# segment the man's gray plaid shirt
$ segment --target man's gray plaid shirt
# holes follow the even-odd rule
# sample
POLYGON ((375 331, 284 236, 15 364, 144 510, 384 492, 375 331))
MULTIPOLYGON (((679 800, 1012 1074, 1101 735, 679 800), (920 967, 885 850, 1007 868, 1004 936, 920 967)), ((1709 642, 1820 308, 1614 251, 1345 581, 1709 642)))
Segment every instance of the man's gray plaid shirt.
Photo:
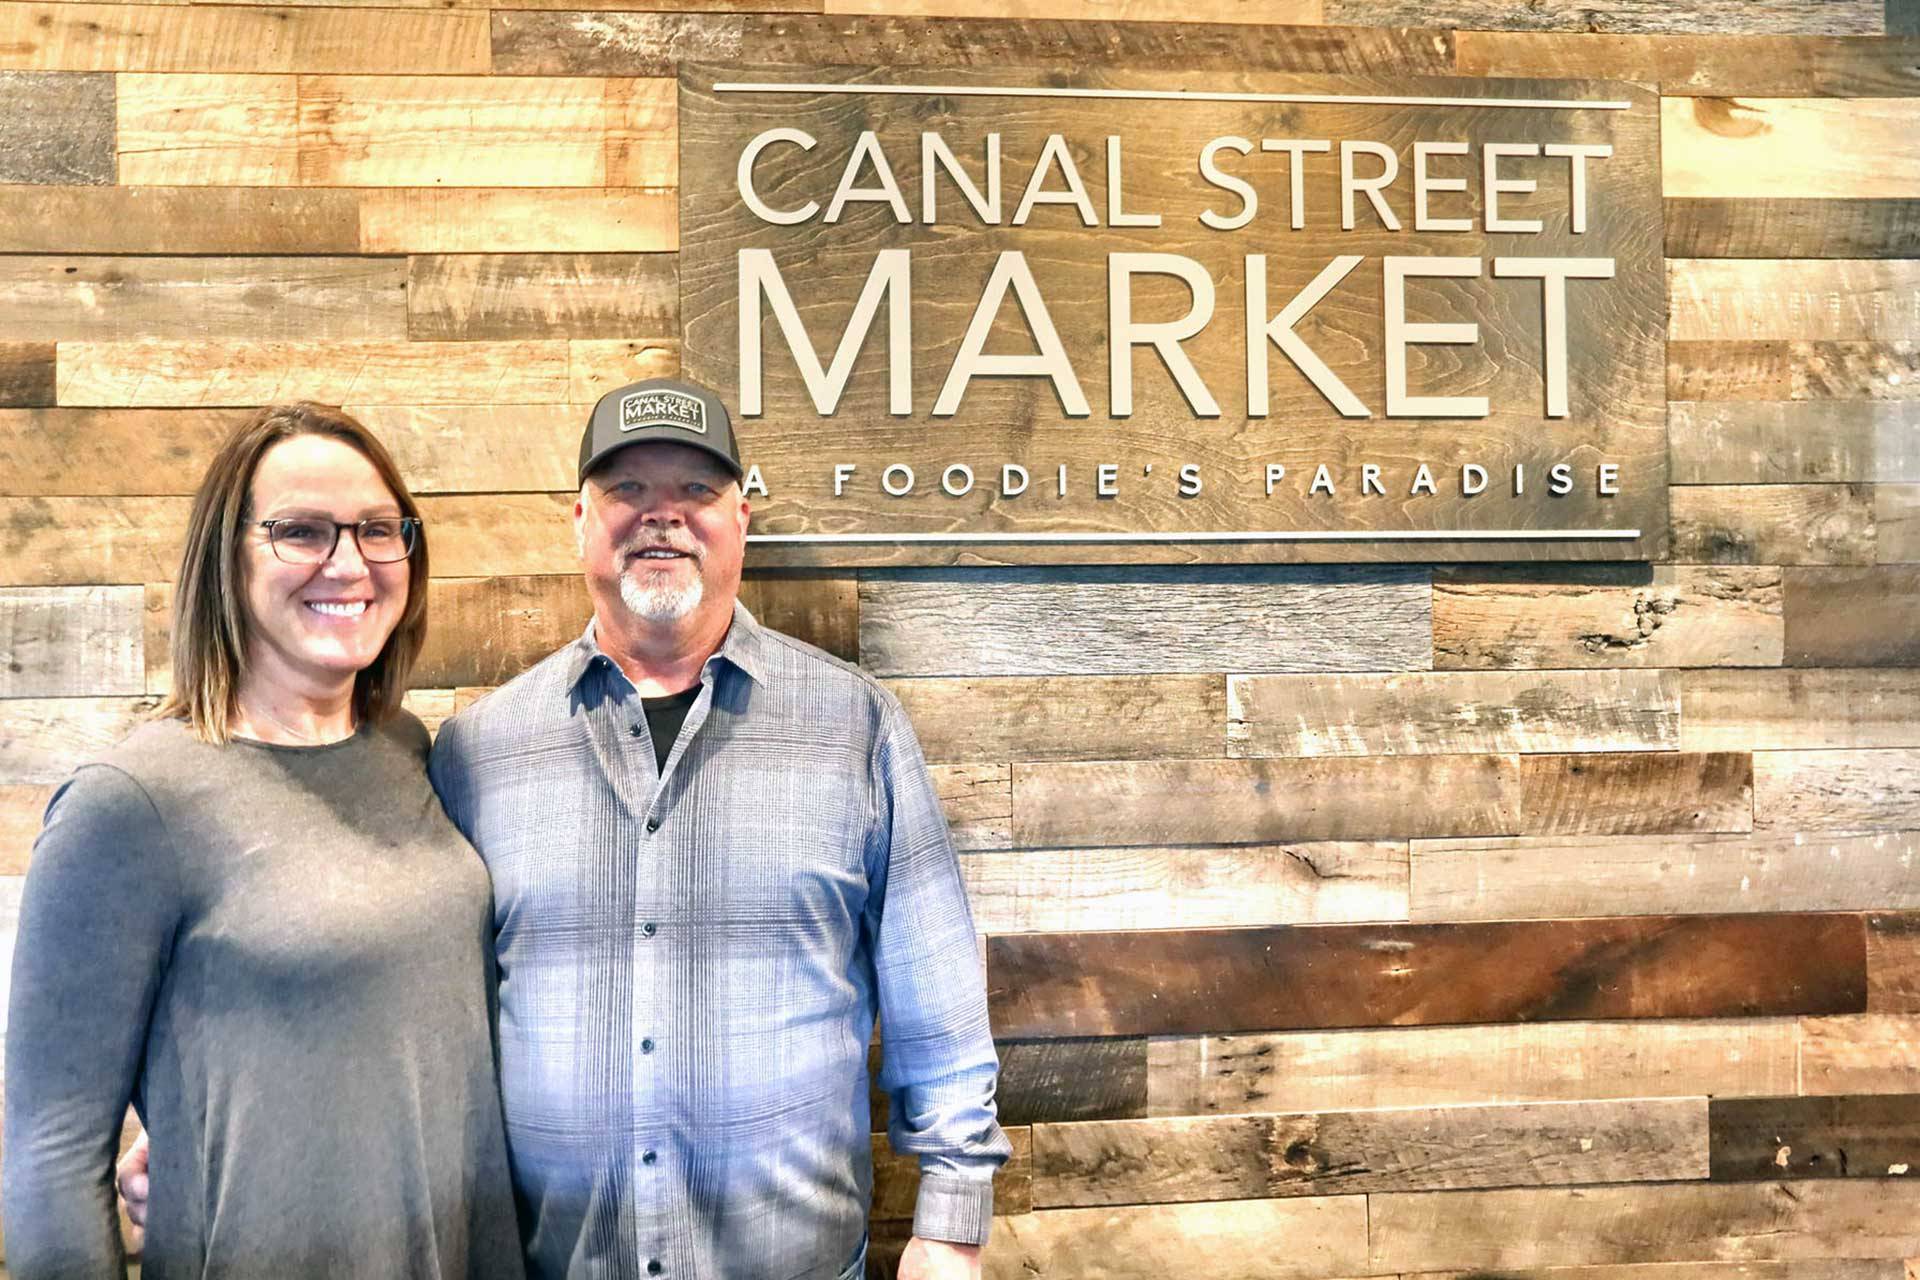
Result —
POLYGON ((499 1058, 507 1131, 531 1274, 548 1277, 687 1277, 691 1280, 833 1280, 858 1256, 872 1184, 866 1047, 879 1012, 893 1147, 921 1158, 915 1234, 960 1242, 984 1242, 991 1213, 991 1175, 1011 1152, 992 1105, 996 1071, 973 928, 955 854, 917 741, 897 701, 865 673, 758 623, 738 604, 726 643, 703 667, 700 693, 660 774, 638 693, 588 633, 448 722, 439 733, 430 773, 450 816, 478 848, 493 876, 500 979, 499 1058))

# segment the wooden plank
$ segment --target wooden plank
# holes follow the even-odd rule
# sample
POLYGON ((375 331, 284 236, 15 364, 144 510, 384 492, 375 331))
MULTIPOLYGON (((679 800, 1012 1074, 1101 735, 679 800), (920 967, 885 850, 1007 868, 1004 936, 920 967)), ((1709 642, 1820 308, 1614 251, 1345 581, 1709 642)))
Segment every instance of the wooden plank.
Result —
POLYGON ((298 185, 311 186, 412 187, 532 187, 673 186, 677 181, 676 85, 673 80, 605 81, 542 77, 329 76, 299 76, 298 185))
POLYGON ((1149 1045, 1146 1115, 1231 1114, 1272 1110, 1352 1110, 1386 1107, 1697 1095, 1767 1095, 1794 1092, 1797 1083, 1799 1028, 1791 1018, 1660 1022, 1569 1022, 1153 1039, 1149 1045))
POLYGON ((1822 401, 1790 402, 1740 401, 1670 403, 1670 458, 1674 485, 1920 482, 1920 402, 1822 401))
POLYGON ((430 735, 436 735, 440 727, 455 711, 456 691, 451 689, 410 689, 403 698, 403 708, 421 720, 430 735))
POLYGON ((358 195, 352 191, 252 188, 63 186, 29 189, 0 187, 0 253, 159 254, 350 254, 359 251, 358 195))
POLYGON ((862 574, 862 663, 877 674, 958 676, 1422 669, 1430 664, 1430 611, 1427 570, 1398 568, 1288 568, 1174 570, 1142 567, 1129 569, 1009 570, 964 574, 940 571, 876 571, 862 574))
POLYGON ((141 627, 142 591, 138 586, 25 588, 0 587, 0 698, 138 694, 144 690, 141 627))
POLYGON ((1855 750, 1759 752, 1754 758, 1753 803, 1755 829, 1895 830, 1920 828, 1920 748, 1855 750))
POLYGON ((977 931, 987 934, 1123 929, 1189 928, 1401 920, 1407 917, 1407 852, 1399 841, 1217 847, 1044 850, 976 853, 960 860, 977 931))
POLYGON ((503 683, 581 634, 593 609, 577 576, 555 575, 436 580, 430 584, 428 641, 413 676, 415 683, 434 685, 495 685, 503 683))
POLYGON ((1457 672, 1392 675, 1236 675, 1228 677, 1227 753, 1235 757, 1570 751, 1670 750, 1677 744, 1680 718, 1679 680, 1672 672, 1559 671, 1539 673, 1457 672))
POLYGON ((1908 564, 1920 562, 1920 484, 1878 485, 1873 494, 1876 533, 1875 554, 1876 562, 1882 564, 1908 564))
POLYGON ((1767 568, 1661 566, 1571 566, 1550 571, 1513 568, 1446 569, 1435 572, 1433 596, 1434 667, 1445 669, 1743 666, 1774 666, 1780 664, 1784 637, 1780 570, 1767 568))
POLYGON ((1910 338, 1920 334, 1920 262, 1873 260, 1830 260, 1826 261, 1668 259, 1670 340, 1876 340, 1910 338))
POLYGON ((515 255, 426 255, 413 257, 407 265, 406 311, 409 336, 417 340, 492 340, 522 338, 605 338, 649 334, 675 337, 678 332, 678 290, 675 258, 667 254, 523 254, 515 255))
POLYGON ((941 807, 949 822, 955 847, 963 851, 981 849, 1006 849, 1011 843, 1012 799, 1009 767, 1003 764, 930 765, 941 807))
POLYGON ((1597 917, 1616 915, 1858 910, 1920 906, 1920 883, 1911 870, 1920 848, 1920 832, 1859 835, 1797 832, 1674 836, 1540 837, 1412 842, 1410 918, 1416 922, 1597 917))
POLYGON ((677 339, 573 339, 568 341, 570 375, 568 398, 575 403, 589 406, 607 393, 633 382, 653 377, 674 376, 680 373, 680 344, 677 339))
POLYGON ((953 17, 1075 19, 1094 15, 1126 21, 1239 23, 1315 25, 1322 22, 1322 0, 1201 0, 1197 3, 1183 3, 1179 0, 1104 0, 1095 7, 1084 0, 825 0, 824 9, 828 15, 899 15, 917 17, 953 17))
POLYGON ((1227 710, 1226 677, 1218 675, 1070 676, 894 679, 886 682, 908 713, 928 759, 937 761, 1092 760, 1223 756, 1227 710))
POLYGON ((189 494, 196 487, 221 440, 250 415, 251 410, 105 410, 45 408, 28 410, 0 410, 0 455, 8 459, 8 468, 0 476, 0 496, 136 496, 160 493, 189 494))
POLYGON ((1674 486, 1669 491, 1672 536, 1668 556, 1675 563, 1716 564, 1873 564, 1877 539, 1873 490, 1859 485, 1776 485, 1674 486))
POLYGON ((0 785, 57 784, 75 769, 125 737, 156 704, 156 699, 135 697, 89 697, 85 698, 17 699, 0 700, 0 785))
MULTIPOLYGON (((1912 1280, 1899 1260, 1813 1258, 1787 1261, 1742 1261, 1631 1263, 1612 1265, 1532 1268, 1524 1273, 1531 1280, 1912 1280)), ((1421 1272, 1423 1280, 1485 1280, 1483 1271, 1421 1272)))
POLYGON ((1792 666, 1920 666, 1920 566, 1883 566, 1871 568, 1790 568, 1782 571, 1786 615, 1784 662, 1792 666))
POLYGON ((0 342, 0 408, 49 406, 54 403, 56 380, 56 344, 44 342, 0 342))
POLYGON ((1809 342, 1778 340, 1717 340, 1668 343, 1668 394, 1672 400, 1800 400, 1843 399, 1909 401, 1920 395, 1920 348, 1911 342, 1809 342))
POLYGON ((45 809, 55 790, 54 784, 0 784, 0 876, 25 875, 31 847, 41 828, 45 809))
POLYGON ((1920 1092, 1920 1015, 1904 1013, 1872 1013, 1849 1017, 1811 1018, 1801 1020, 1801 1081, 1798 1092, 1816 1096, 1920 1092))
POLYGON ((1699 753, 1662 752, 1626 754, 1522 755, 1519 765, 1522 793, 1520 834, 1616 834, 1682 832, 1742 832, 1753 828, 1753 769, 1750 755, 1741 752, 1699 753))
POLYGON ((998 1043, 1000 1070, 995 1093, 1002 1123, 1021 1124, 1132 1117, 1145 1114, 1148 1091, 1148 1042, 1142 1039, 1106 1038, 998 1043))
POLYGON ((47 71, 484 74, 490 69, 490 38, 486 13, 400 12, 333 7, 287 8, 185 4, 17 3, 0 8, 0 66, 47 71))
POLYGON ((115 87, 111 77, 103 75, 68 75, 39 72, 0 71, 0 183, 19 184, 107 185, 115 182, 115 87))
POLYGON ((491 496, 439 496, 420 499, 420 507, 431 531, 434 573, 444 576, 472 578, 524 575, 570 575, 579 572, 579 559, 570 523, 574 492, 549 494, 502 494, 491 496))
POLYGON ((1920 1166, 1920 1094, 1851 1097, 1712 1099, 1709 1104, 1712 1181, 1745 1182, 1816 1178, 1884 1178, 1905 1176, 1920 1166))
POLYGON ((1055 1209, 998 1219, 982 1257, 985 1280, 1068 1280, 1097 1274, 1105 1280, 1155 1280, 1184 1273, 1201 1257, 1210 1280, 1303 1280, 1360 1275, 1367 1269, 1367 1199, 1358 1195, 1296 1199, 1243 1201, 1197 1205, 1162 1205, 1107 1209, 1055 1209))
MULTIPOLYGON (((1878 913, 1868 917, 1867 953, 1869 985, 1869 1011, 1875 1013, 1920 1013, 1920 913, 1909 911, 1905 913, 1878 913)), ((1890 900, 1886 905, 1905 906, 1910 904, 1890 900)))
POLYGON ((1863 669, 1785 669, 1768 671, 1696 670, 1681 675, 1681 746, 1683 750, 1765 750, 1892 747, 1920 747, 1920 683, 1903 671, 1863 669))
POLYGON ((1781 197, 1763 199, 1667 198, 1665 252, 1671 257, 1782 258, 1896 258, 1920 256, 1920 199, 1813 199, 1781 197))
POLYGON ((369 253, 671 252, 679 248, 677 193, 670 190, 465 189, 459 190, 375 189, 357 193, 360 207, 359 247, 369 253))
POLYGON ((1520 7, 1494 0, 1327 0, 1326 21, 1333 23, 1395 23, 1419 21, 1435 25, 1475 28, 1581 32, 1739 35, 1751 33, 1855 35, 1880 35, 1884 28, 1879 0, 1839 0, 1810 7, 1796 0, 1695 0, 1683 6, 1651 0, 1535 0, 1520 7))
POLYGON ((1661 140, 1664 195, 1675 197, 1764 198, 1791 191, 1798 197, 1886 198, 1920 196, 1920 98, 1764 98, 1663 98, 1661 140))
POLYGON ((150 339, 352 340, 404 340, 407 336, 407 266, 402 259, 306 257, 246 258, 7 257, 0 260, 0 288, 13 304, 0 318, 0 340, 73 340, 115 342, 150 339))
POLYGON ((1916 88, 1911 68, 1920 51, 1920 42, 1880 37, 1725 34, 1703 40, 1698 35, 1481 31, 1463 30, 1456 35, 1457 72, 1478 76, 1614 79, 1656 84, 1664 96, 1858 97, 1911 95, 1916 88))
POLYGON ((988 997, 996 1034, 1012 1038, 1162 1035, 1606 1018, 1719 1017, 1861 1012, 1867 1000, 1863 919, 1851 913, 1653 917, 1428 925, 1344 925, 1206 930, 1003 935, 987 939, 988 997))
POLYGON ((569 356, 565 343, 554 341, 485 343, 172 341, 115 343, 65 342, 59 344, 59 404, 73 406, 253 406, 295 399, 312 399, 334 404, 350 402, 425 404, 556 403, 567 399, 569 356))
POLYGON ((1111 1121, 1037 1126, 1034 1132, 1034 1204, 1043 1208, 1451 1189, 1699 1179, 1708 1171, 1707 1101, 1702 1097, 1111 1121))
MULTIPOLYGON (((870 1140, 873 1177, 870 1222, 910 1222, 915 1212, 920 1181, 919 1156, 895 1154, 884 1134, 875 1133, 870 1140)), ((1012 1146, 1012 1156, 995 1176, 993 1205, 996 1216, 1031 1212, 1033 1205, 1033 1135, 1031 1127, 1008 1125, 1003 1129, 1012 1146)))
POLYGON ((191 503, 187 498, 0 498, 0 527, 8 528, 9 538, 0 554, 0 581, 26 586, 131 584, 171 579, 177 571, 191 503))
POLYGON ((565 0, 543 1, 493 13, 493 71, 505 75, 673 76, 683 62, 726 62, 747 48, 764 64, 1051 68, 1111 64, 1135 68, 1189 69, 1196 65, 1311 73, 1453 75, 1453 32, 1397 26, 1280 27, 1263 15, 1256 23, 1192 21, 1186 12, 1175 22, 1116 21, 1111 11, 1058 16, 1027 10, 1012 18, 910 16, 897 8, 856 21, 823 16, 640 12, 528 12, 523 10, 580 7, 565 0))
POLYGON ((1369 1199, 1372 1271, 1459 1267, 1527 1268, 1559 1265, 1727 1259, 1893 1258, 1920 1252, 1920 1182, 1806 1181, 1760 1185, 1690 1184, 1379 1195, 1369 1199))
POLYGON ((298 106, 295 77, 285 75, 123 73, 117 76, 117 141, 120 184, 263 187, 296 185, 298 176, 298 106))
POLYGON ((856 579, 851 574, 799 573, 753 571, 742 580, 740 598, 760 622, 778 631, 791 635, 848 662, 857 661, 859 604, 856 579))
POLYGON ((345 408, 382 439, 414 494, 495 493, 553 493, 577 489, 578 441, 588 410, 572 404, 422 406, 347 404, 345 408))

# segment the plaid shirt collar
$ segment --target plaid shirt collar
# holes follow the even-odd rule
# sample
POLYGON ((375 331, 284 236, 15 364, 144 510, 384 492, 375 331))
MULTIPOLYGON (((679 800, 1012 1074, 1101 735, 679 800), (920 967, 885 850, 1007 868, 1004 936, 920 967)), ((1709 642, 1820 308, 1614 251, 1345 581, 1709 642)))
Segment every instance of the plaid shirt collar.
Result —
MULTIPOLYGON (((765 684, 766 665, 762 649, 767 642, 761 626, 746 607, 735 598, 732 621, 722 646, 703 663, 703 677, 721 661, 731 664, 757 683, 765 684)), ((583 633, 569 648, 563 686, 571 692, 599 660, 616 669, 618 665, 597 645, 596 620, 590 618, 583 633)))

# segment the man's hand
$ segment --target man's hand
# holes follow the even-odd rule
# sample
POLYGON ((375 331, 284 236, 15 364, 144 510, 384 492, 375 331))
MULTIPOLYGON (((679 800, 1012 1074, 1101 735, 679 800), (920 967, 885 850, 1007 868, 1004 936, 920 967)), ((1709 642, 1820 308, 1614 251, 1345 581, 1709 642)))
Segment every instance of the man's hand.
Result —
POLYGON ((134 1227, 127 1237, 127 1246, 130 1254, 137 1254, 142 1249, 150 1188, 148 1172, 149 1156, 149 1139, 143 1128, 138 1137, 116 1166, 116 1182, 123 1209, 134 1227))
POLYGON ((981 1280, 981 1247, 913 1237, 909 1242, 899 1264, 896 1280, 981 1280))

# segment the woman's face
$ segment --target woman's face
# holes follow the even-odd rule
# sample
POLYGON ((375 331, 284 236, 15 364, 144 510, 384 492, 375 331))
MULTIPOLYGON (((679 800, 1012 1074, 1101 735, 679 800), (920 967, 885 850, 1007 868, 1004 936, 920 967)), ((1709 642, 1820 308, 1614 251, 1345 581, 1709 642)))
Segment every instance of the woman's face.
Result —
POLYGON ((334 696, 376 659, 405 610, 409 588, 409 562, 370 563, 364 559, 352 529, 342 530, 330 556, 316 563, 292 563, 277 553, 260 521, 305 517, 348 524, 375 517, 400 517, 401 507, 370 461, 351 446, 326 436, 302 435, 278 442, 261 457, 250 487, 249 525, 243 535, 246 607, 250 630, 242 692, 334 696))

